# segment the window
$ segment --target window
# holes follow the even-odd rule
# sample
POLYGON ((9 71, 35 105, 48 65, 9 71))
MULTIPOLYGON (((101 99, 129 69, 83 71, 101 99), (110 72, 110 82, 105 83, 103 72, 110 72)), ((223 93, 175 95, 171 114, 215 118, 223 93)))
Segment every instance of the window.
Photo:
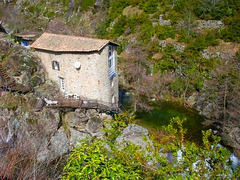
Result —
POLYGON ((115 64, 114 59, 113 46, 109 45, 108 56, 108 60, 109 70, 109 74, 110 78, 114 77, 115 73, 115 64))
POLYGON ((60 83, 60 90, 63 92, 65 92, 65 79, 61 77, 59 77, 60 83))
POLYGON ((109 64, 109 68, 111 68, 113 65, 113 48, 110 44, 109 48, 108 57, 109 64))
POLYGON ((113 78, 110 82, 111 87, 115 87, 114 86, 113 78))
POLYGON ((52 68, 55 70, 60 70, 59 62, 55 61, 52 61, 52 68))
POLYGON ((116 103, 115 102, 115 98, 113 94, 112 96, 112 104, 116 103))

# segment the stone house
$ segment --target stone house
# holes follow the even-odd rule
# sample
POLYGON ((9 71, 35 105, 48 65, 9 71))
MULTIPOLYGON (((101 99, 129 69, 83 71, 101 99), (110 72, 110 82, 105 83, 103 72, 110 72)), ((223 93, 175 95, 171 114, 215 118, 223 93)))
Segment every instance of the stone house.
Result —
POLYGON ((118 105, 118 86, 117 63, 117 44, 108 40, 90 38, 74 36, 44 33, 31 45, 35 52, 40 58, 47 73, 47 77, 58 85, 61 92, 67 98, 95 100, 107 105, 118 105))

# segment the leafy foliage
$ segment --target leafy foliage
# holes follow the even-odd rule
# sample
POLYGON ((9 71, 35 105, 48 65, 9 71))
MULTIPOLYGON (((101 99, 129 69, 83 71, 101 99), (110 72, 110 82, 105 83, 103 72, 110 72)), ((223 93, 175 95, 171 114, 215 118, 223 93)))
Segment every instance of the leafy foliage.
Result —
POLYGON ((226 41, 240 42, 240 16, 235 16, 232 18, 228 18, 225 22, 227 26, 221 33, 223 39, 226 41))
POLYGON ((139 6, 142 10, 143 8, 143 11, 149 14, 155 13, 157 10, 158 5, 158 1, 156 0, 142 0, 139 4, 139 6))
MULTIPOLYGON (((203 147, 198 147, 193 143, 185 141, 185 135, 186 131, 182 125, 184 121, 177 117, 172 119, 170 124, 164 129, 169 133, 159 142, 155 141, 154 147, 149 145, 146 149, 140 149, 140 147, 128 142, 123 149, 117 147, 111 136, 106 137, 107 141, 103 139, 85 140, 79 148, 73 150, 64 169, 63 175, 63 179, 181 179, 185 178, 190 179, 203 179, 207 176, 211 179, 225 178, 229 177, 229 172, 231 163, 229 159, 230 152, 224 148, 217 145, 221 138, 211 135, 211 131, 203 132, 203 147), (163 153, 171 151, 175 159, 169 161, 163 153)), ((125 127, 126 115, 118 117, 117 123, 110 127, 111 131, 119 131, 116 126, 118 123, 121 130, 123 126, 121 122, 122 120, 125 127)), ((236 178, 238 173, 234 173, 236 178)))
POLYGON ((64 169, 64 175, 62 179, 106 179, 140 179, 139 173, 140 169, 139 166, 130 165, 123 159, 119 157, 116 157, 108 153, 104 146, 103 142, 99 141, 87 142, 89 141, 84 141, 79 148, 73 150, 64 169))
POLYGON ((175 38, 175 29, 173 27, 167 26, 161 26, 159 25, 155 27, 155 33, 157 37, 161 40, 163 40, 169 38, 175 38))

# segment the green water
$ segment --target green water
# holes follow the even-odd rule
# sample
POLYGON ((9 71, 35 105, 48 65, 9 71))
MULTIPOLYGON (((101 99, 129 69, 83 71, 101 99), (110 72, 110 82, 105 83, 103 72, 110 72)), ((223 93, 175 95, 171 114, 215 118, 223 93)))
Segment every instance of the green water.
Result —
POLYGON ((148 129, 152 129, 156 130, 161 129, 162 126, 165 126, 169 124, 171 118, 177 116, 181 118, 185 118, 187 119, 184 123, 183 125, 187 130, 186 138, 191 141, 201 144, 202 140, 202 130, 206 130, 206 127, 201 123, 205 122, 203 117, 199 115, 197 111, 190 108, 186 108, 176 103, 170 102, 158 102, 151 105, 155 108, 149 112, 138 112, 137 115, 138 122, 136 123, 148 129))

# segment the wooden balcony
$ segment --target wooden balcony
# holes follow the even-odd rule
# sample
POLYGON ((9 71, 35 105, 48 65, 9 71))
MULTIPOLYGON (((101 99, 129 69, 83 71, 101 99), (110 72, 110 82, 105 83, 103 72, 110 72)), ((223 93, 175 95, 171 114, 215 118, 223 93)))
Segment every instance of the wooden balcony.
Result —
POLYGON ((67 108, 71 109, 75 109, 79 108, 84 109, 96 109, 104 111, 108 111, 119 112, 119 110, 117 106, 115 105, 106 105, 102 102, 95 100, 88 100, 63 98, 56 98, 52 100, 45 100, 47 109, 48 108, 52 108, 67 109, 67 108))

